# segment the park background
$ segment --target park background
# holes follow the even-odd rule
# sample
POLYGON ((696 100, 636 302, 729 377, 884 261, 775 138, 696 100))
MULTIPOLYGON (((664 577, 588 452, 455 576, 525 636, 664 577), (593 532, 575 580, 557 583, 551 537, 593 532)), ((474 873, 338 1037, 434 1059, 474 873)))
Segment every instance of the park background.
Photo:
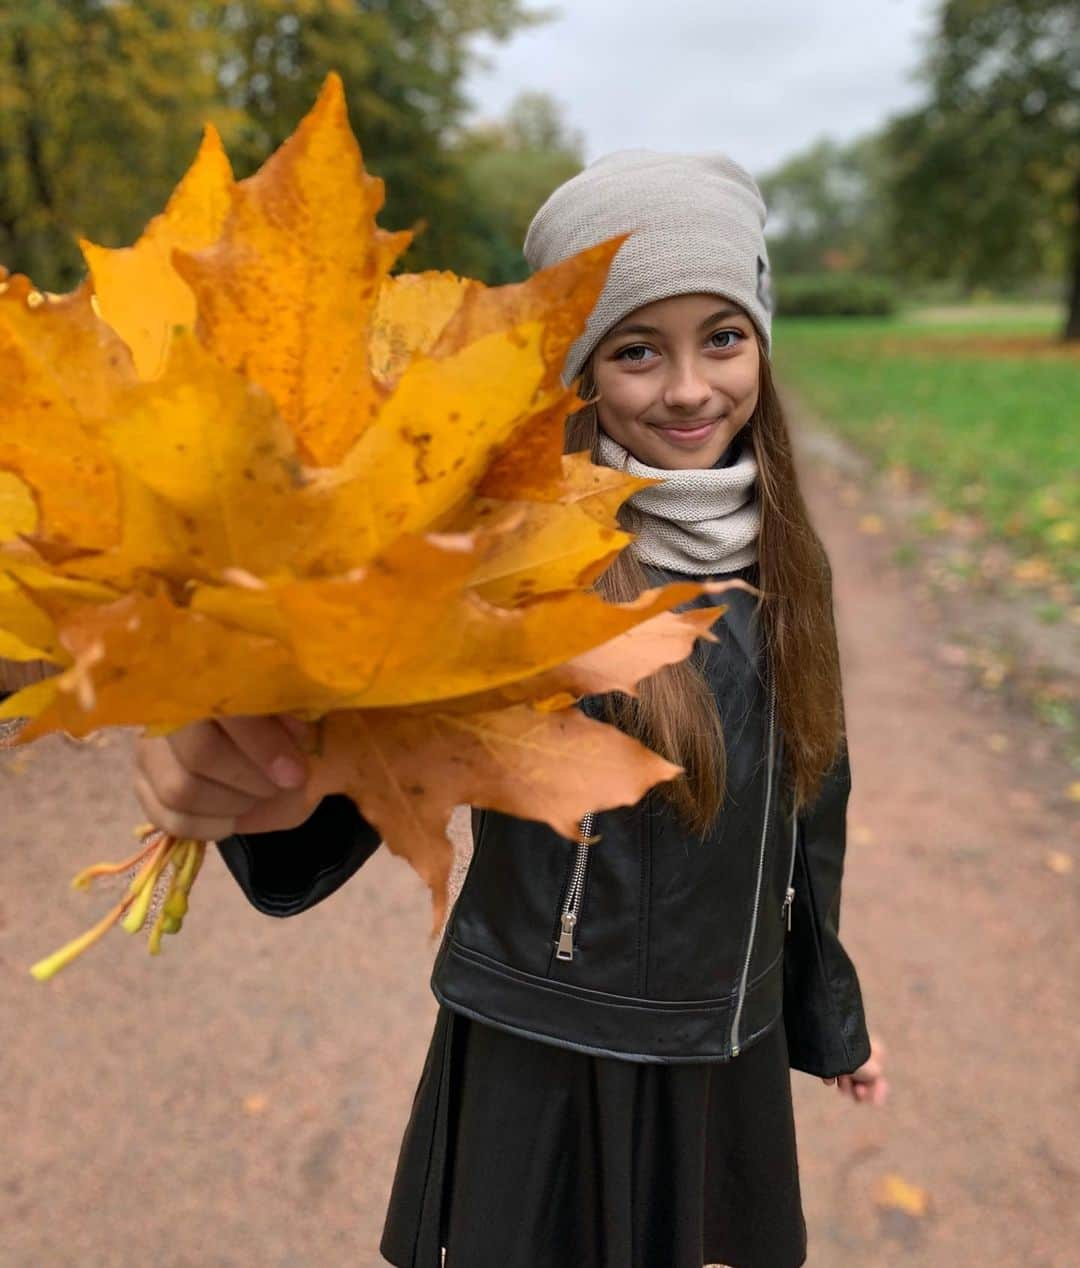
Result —
MULTIPOLYGON (((795 1078, 813 1268, 904 1264, 1061 1267, 1075 1262, 1077 1154, 1075 986, 1076 808, 1080 795, 1076 677, 1080 606, 1080 22, 1075 5, 1044 0, 836 0, 816 6, 765 0, 736 13, 716 4, 596 0, 559 11, 523 0, 236 0, 0 0, 0 263, 53 291, 80 280, 79 235, 113 247, 133 242, 192 159, 205 121, 216 123, 241 177, 296 127, 329 68, 340 71, 368 168, 388 181, 385 228, 425 225, 402 268, 447 268, 500 284, 524 276, 520 247, 529 218, 553 187, 604 151, 625 146, 726 151, 754 172, 771 210, 767 232, 777 300, 775 358, 813 513, 833 560, 855 780, 844 923, 875 1029, 888 1043, 894 1093, 884 1111, 852 1106, 801 1075, 795 1078)), ((433 1015, 422 886, 384 852, 326 906, 285 927, 249 912, 219 867, 200 884, 202 913, 160 963, 118 939, 47 987, 32 984, 23 967, 86 923, 64 877, 116 848, 138 818, 124 737, 77 745, 57 737, 0 757, 7 857, 0 901, 0 1023, 4 1039, 0 1123, 9 1146, 0 1162, 0 1267, 166 1265, 376 1265, 381 1214, 433 1015)))

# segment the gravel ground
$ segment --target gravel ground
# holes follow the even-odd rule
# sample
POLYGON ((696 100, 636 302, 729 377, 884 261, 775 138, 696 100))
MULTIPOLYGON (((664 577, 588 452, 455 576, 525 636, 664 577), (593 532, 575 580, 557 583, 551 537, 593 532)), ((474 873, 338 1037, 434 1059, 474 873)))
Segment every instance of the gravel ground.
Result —
MULTIPOLYGON (((57 737, 0 756, 6 879, 0 895, 0 1022, 4 1039, 0 1110, 0 1268, 249 1268, 378 1268, 377 1244, 398 1146, 433 1022, 426 892, 406 866, 382 850, 340 894, 298 920, 277 922, 251 911, 216 857, 202 873, 184 933, 155 961, 119 934, 47 986, 33 982, 25 967, 89 923, 101 902, 66 889, 67 878, 86 863, 117 855, 142 816, 130 787, 130 736, 77 745, 57 737)), ((889 561, 889 538, 857 531, 866 496, 827 466, 808 466, 805 489, 834 564, 854 780, 843 923, 845 941, 860 969, 872 1027, 889 1045, 890 1101, 882 1110, 854 1104, 810 1077, 794 1076, 811 1268, 1017 1268, 1063 1268, 1076 1263, 1078 1152, 1075 998, 1077 974, 1075 813, 1065 794, 1069 778, 1042 731, 992 694, 974 691, 943 654, 942 618, 889 561)))

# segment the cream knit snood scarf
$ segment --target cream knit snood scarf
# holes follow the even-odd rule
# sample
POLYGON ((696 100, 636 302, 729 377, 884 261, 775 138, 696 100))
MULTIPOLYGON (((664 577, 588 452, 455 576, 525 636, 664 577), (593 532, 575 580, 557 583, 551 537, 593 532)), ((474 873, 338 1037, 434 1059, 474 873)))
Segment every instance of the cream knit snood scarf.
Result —
POLYGON ((601 431, 598 457, 604 465, 642 477, 662 479, 663 483, 638 491, 625 503, 629 511, 627 530, 638 534, 632 548, 640 561, 680 573, 705 576, 736 571, 756 562, 760 512, 755 487, 758 469, 752 445, 739 439, 733 442, 741 447, 735 462, 730 466, 675 471, 650 467, 638 461, 626 449, 601 431))

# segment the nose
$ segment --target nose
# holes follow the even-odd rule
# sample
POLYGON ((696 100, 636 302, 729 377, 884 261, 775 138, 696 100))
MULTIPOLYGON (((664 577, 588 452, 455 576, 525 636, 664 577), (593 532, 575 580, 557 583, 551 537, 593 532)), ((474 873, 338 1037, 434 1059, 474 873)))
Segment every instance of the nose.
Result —
POLYGON ((698 364, 691 359, 672 364, 669 378, 664 387, 664 403, 668 408, 691 411, 699 409, 707 403, 712 395, 712 388, 698 364))

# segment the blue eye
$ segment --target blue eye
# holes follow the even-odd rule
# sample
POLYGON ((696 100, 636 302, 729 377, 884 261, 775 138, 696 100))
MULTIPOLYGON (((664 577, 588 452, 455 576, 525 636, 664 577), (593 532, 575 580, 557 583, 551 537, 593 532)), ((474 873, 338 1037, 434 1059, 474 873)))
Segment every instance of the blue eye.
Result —
POLYGON ((709 341, 712 346, 723 350, 727 350, 733 348, 737 342, 744 338, 741 332, 733 329, 727 329, 714 332, 710 337, 709 341), (717 344, 715 341, 729 336, 731 337, 731 342, 721 344, 717 344))

